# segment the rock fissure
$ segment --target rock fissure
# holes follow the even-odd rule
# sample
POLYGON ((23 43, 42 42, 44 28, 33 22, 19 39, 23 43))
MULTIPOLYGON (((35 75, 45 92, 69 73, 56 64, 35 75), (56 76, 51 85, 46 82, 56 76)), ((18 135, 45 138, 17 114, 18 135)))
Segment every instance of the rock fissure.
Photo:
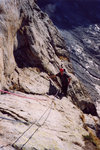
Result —
POLYGON ((13 111, 9 110, 10 109, 0 108, 0 112, 3 114, 8 114, 6 115, 10 116, 16 120, 23 121, 19 119, 22 119, 27 122, 29 122, 27 119, 22 116, 21 116, 13 111))

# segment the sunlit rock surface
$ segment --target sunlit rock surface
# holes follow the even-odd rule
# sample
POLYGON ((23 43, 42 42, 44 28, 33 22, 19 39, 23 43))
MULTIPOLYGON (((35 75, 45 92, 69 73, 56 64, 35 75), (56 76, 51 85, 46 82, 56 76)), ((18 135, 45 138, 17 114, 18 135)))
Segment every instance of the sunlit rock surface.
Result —
POLYGON ((16 148, 17 150, 22 148, 24 150, 43 150, 47 149, 47 150, 51 149, 52 150, 67 150, 65 149, 72 150, 84 150, 85 146, 85 142, 83 136, 88 136, 89 134, 84 127, 85 123, 88 125, 91 130, 95 131, 96 125, 95 123, 98 121, 97 117, 94 117, 90 115, 85 115, 73 104, 72 103, 70 97, 66 98, 65 97, 61 100, 58 99, 53 96, 47 96, 31 95, 25 94, 18 92, 14 93, 16 94, 27 98, 17 97, 19 96, 5 94, 0 96, 0 150, 13 150, 16 148), (27 141, 32 134, 34 134, 33 135, 27 143, 27 141), (85 118, 85 122, 83 120, 83 115, 85 118))
MULTIPOLYGON (((55 81, 50 82, 48 78, 48 74, 55 74, 59 72, 59 68, 62 63, 66 70, 72 78, 71 83, 69 89, 69 94, 76 105, 81 108, 83 112, 92 114, 93 115, 97 115, 97 113, 94 105, 91 101, 91 99, 85 89, 74 75, 73 72, 71 62, 70 62, 68 50, 63 39, 47 15, 41 11, 39 7, 32 1, 26 1, 28 0, 22 1, 11 1, 13 0, 5 1, 0 1, 1 15, 1 23, 0 21, 1 29, 1 72, 0 76, 1 80, 1 89, 14 90, 18 90, 24 92, 36 94, 44 94, 48 93, 55 94, 61 88, 57 82, 55 81), (89 104, 90 102, 93 106, 88 109, 89 104), (1 25, 5 24, 5 26, 1 25)), ((59 84, 59 79, 58 82, 59 84)))
POLYGON ((86 146, 85 136, 90 136, 90 130, 95 135, 98 140, 100 133, 99 127, 100 127, 98 118, 100 114, 99 113, 99 109, 97 110, 88 93, 85 88, 78 79, 73 73, 72 65, 70 61, 68 49, 63 39, 57 29, 47 15, 41 11, 41 9, 35 4, 33 0, 1 0, 0 2, 0 95, 0 150, 10 150, 21 149, 22 145, 24 150, 55 150, 57 149, 62 150, 66 150, 67 147, 70 150, 86 150, 90 143, 91 143, 91 149, 96 148, 99 143, 95 146, 90 141, 86 146), (67 98, 65 96, 61 99, 55 97, 56 93, 61 90, 60 83, 58 79, 52 81, 49 77, 50 74, 58 73, 61 64, 63 64, 66 71, 72 78, 69 86, 67 98), (12 146, 13 142, 33 123, 34 125, 26 135, 25 135, 17 142, 12 146), (42 120, 37 121, 42 115, 50 106, 49 112, 44 115, 42 120), (23 146, 24 142, 26 142, 32 133, 34 135, 28 143, 23 146), (3 90, 14 93, 13 95, 4 94, 1 90, 3 90), (39 132, 34 133, 35 130, 39 132), (18 97, 14 95, 17 94, 18 94, 18 97))

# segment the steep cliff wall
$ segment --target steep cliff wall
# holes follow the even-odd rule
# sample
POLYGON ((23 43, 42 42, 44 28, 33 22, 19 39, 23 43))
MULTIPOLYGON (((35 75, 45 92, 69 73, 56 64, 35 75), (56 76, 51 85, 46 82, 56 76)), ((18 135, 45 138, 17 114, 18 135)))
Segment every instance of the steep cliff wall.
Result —
POLYGON ((94 101, 100 100, 100 41, 100 12, 100 0, 87 0, 89 1, 83 0, 57 0, 59 1, 51 0, 47 0, 41 1, 43 0, 39 0, 37 1, 42 10, 47 13, 59 30, 66 41, 67 47, 70 53, 70 57, 73 64, 74 71, 77 76, 84 84, 87 88, 94 101))
MULTIPOLYGON (((58 116, 58 121, 54 123, 50 130, 46 131, 49 125, 40 133, 44 143, 40 143, 36 136, 35 141, 39 142, 34 145, 29 145, 24 148, 27 150, 32 149, 36 149, 45 150, 50 148, 55 149, 66 150, 66 145, 71 150, 72 150, 73 146, 76 150, 83 150, 85 146, 85 143, 83 139, 83 135, 90 135, 86 130, 91 129, 98 137, 99 131, 99 125, 98 116, 95 105, 93 104, 89 95, 83 86, 75 76, 72 69, 72 64, 70 63, 69 54, 65 43, 63 39, 54 25, 47 15, 40 10, 33 0, 4 0, 0 2, 0 89, 6 90, 21 94, 20 92, 31 94, 37 94, 37 96, 31 95, 29 102, 26 94, 22 95, 22 97, 14 99, 15 96, 1 95, 0 105, 0 109, 1 119, 2 123, 0 127, 2 131, 1 135, 3 140, 0 141, 2 144, 0 148, 2 149, 6 149, 6 143, 10 150, 14 149, 11 144, 26 127, 26 125, 31 125, 35 119, 37 120, 43 110, 49 106, 53 112, 52 117, 48 124, 52 124, 58 116), (69 87, 68 98, 64 97, 61 101, 53 96, 48 95, 50 94, 54 94, 61 88, 57 81, 49 80, 48 78, 48 74, 54 74, 58 72, 60 66, 62 62, 66 70, 72 78, 71 83, 69 87), (64 133, 63 135, 57 134, 61 131, 58 130, 55 136, 54 133, 56 130, 56 126, 58 123, 58 129, 62 128, 62 132, 66 133, 66 124, 69 119, 68 131, 73 129, 72 133, 64 138, 64 133), (10 124, 2 119, 6 119, 7 120, 9 116, 14 119, 14 121, 18 120, 20 122, 25 123, 21 127, 19 122, 15 127, 13 123, 10 124), (90 115, 85 115, 93 121, 84 123, 84 116, 83 112, 90 115), (75 123, 75 115, 71 119, 71 114, 76 114, 78 115, 77 122, 74 129, 73 126, 73 122, 75 123), (70 140, 67 140, 75 133, 73 133, 76 128, 78 135, 70 140), (50 107, 49 101, 51 102, 53 98, 54 106, 50 107), (42 99, 37 103, 33 102, 34 99, 42 99), (81 138, 80 144, 76 142, 81 138), (78 129, 77 128, 77 124, 81 124, 78 129), (27 102, 22 99, 23 95, 27 102), (44 98, 47 103, 43 102, 44 98), (69 114, 67 110, 70 110, 70 114, 69 114), (52 136, 49 139, 48 136, 50 135, 52 136), (69 143, 73 143, 71 147, 69 143), (78 110, 80 106, 81 110, 78 110), (60 123, 64 121, 64 124, 60 123), (52 138, 53 134, 55 138, 52 138), (48 137, 47 146, 46 143, 48 137), (53 139, 54 142, 52 146, 53 139), (82 134, 79 133, 82 131, 82 134), (51 140, 51 143, 48 142, 51 140), (56 142, 59 141, 59 144, 56 142), (52 130, 53 132, 50 134, 52 130), (10 125, 10 132, 9 130, 10 125)), ((20 143, 14 146, 18 148, 17 149, 21 147, 20 143)), ((39 126, 38 122, 35 127, 39 126)), ((22 143, 24 142, 22 139, 22 143)))
MULTIPOLYGON (((9 88, 15 84, 23 88, 27 91, 25 88, 27 88, 23 82, 21 79, 26 75, 27 76, 27 80, 30 80, 30 78, 27 74, 27 70, 30 70, 33 74, 31 77, 31 81, 30 84, 32 85, 34 84, 32 80, 34 80, 34 74, 37 79, 38 84, 39 84, 39 80, 41 76, 40 73, 47 73, 45 72, 57 73, 58 69, 59 66, 61 62, 59 58, 59 57, 64 56, 67 60, 68 56, 68 52, 65 51, 66 47, 65 46, 64 41, 59 34, 56 28, 55 28, 50 20, 47 15, 43 14, 39 8, 35 5, 34 6, 34 1, 18 1, 18 3, 13 1, 1 1, 1 23, 0 21, 1 29, 1 44, 2 42, 1 49, 1 59, 2 57, 1 63, 2 67, 1 68, 1 78, 3 82, 0 87, 9 88), (12 10, 9 9, 12 7, 12 10)), ((40 84, 44 83, 41 78, 40 84)), ((32 92, 37 92, 35 91, 31 89, 32 92)), ((39 92, 41 91, 36 91, 39 92)))
POLYGON ((85 113, 91 113, 96 115, 96 110, 94 105, 92 104, 91 99, 85 89, 74 75, 73 73, 72 66, 69 59, 69 54, 64 41, 55 27, 47 15, 41 11, 39 7, 32 1, 11 1, 13 0, 5 1, 0 2, 1 13, 0 16, 1 22, 0 20, 1 33, 0 31, 1 36, 0 41, 1 39, 1 70, 0 74, 1 82, 1 89, 7 89, 23 91, 28 93, 43 94, 49 93, 51 90, 54 94, 60 88, 55 81, 51 87, 50 81, 47 79, 48 73, 54 74, 58 72, 60 66, 62 62, 67 72, 71 75, 72 79, 69 89, 69 93, 74 103, 78 105, 85 113), (93 106, 94 107, 90 107, 90 101, 93 106))

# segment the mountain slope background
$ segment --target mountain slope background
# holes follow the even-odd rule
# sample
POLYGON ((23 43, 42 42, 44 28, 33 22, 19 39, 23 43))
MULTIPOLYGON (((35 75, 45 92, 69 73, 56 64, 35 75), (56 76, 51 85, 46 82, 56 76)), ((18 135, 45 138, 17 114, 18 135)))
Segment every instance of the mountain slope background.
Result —
POLYGON ((48 14, 51 19, 56 26, 59 30, 61 34, 64 38, 66 42, 67 49, 68 49, 70 53, 70 57, 72 62, 75 73, 77 76, 84 84, 87 88, 91 96, 94 101, 99 101, 100 99, 100 0, 87 0, 89 1, 83 0, 56 0, 58 1, 52 0, 47 0, 41 1, 43 0, 38 0, 37 2, 41 9, 48 14))
POLYGON ((47 15, 38 7, 34 0, 0 0, 0 150, 60 150, 89 150, 100 149, 100 106, 96 107, 86 89, 73 72, 72 65, 70 61, 68 49, 64 40, 59 32, 47 15), (59 68, 62 63, 65 69, 71 77, 71 81, 70 83, 67 97, 60 99, 56 97, 58 92, 62 89, 58 78, 54 80, 49 78, 49 75, 55 74, 59 72, 59 68))

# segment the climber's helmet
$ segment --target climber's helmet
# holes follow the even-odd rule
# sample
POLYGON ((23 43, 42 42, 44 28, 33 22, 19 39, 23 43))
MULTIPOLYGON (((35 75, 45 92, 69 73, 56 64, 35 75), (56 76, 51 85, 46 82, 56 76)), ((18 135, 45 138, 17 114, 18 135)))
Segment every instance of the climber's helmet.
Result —
POLYGON ((64 71, 63 67, 62 69, 61 67, 60 70, 61 75, 63 75, 64 71))

